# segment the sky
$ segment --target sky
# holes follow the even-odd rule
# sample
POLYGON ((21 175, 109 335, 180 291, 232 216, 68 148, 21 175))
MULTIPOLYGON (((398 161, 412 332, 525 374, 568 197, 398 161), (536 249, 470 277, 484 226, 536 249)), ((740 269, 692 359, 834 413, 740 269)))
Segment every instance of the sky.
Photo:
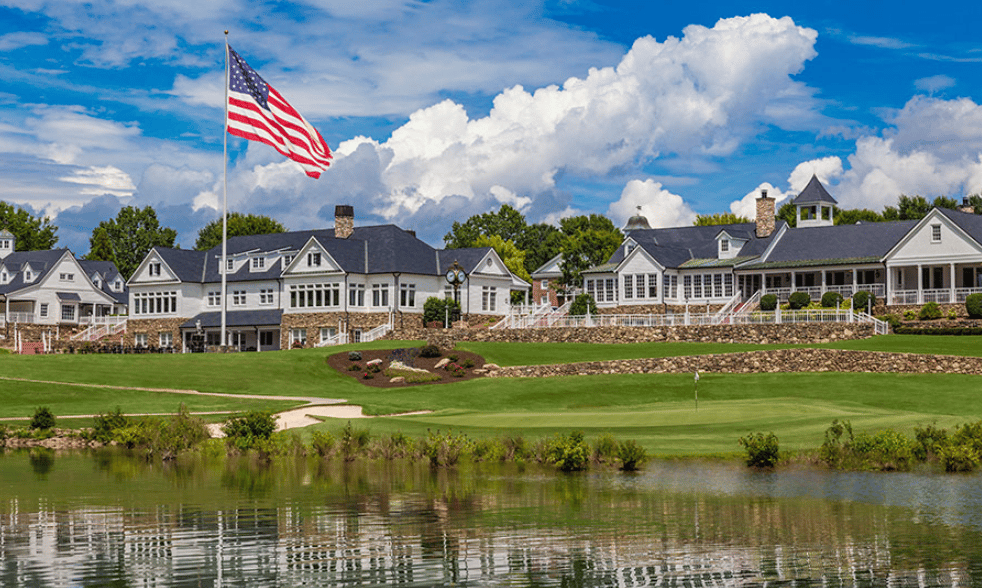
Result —
POLYGON ((154 207, 163 224, 179 231, 178 245, 192 248, 200 227, 220 217, 223 180, 224 30, 232 47, 320 131, 335 155, 333 166, 316 180, 264 144, 228 136, 227 192, 230 211, 272 216, 291 230, 331 227, 336 204, 354 205, 356 225, 395 223, 437 247, 453 222, 510 204, 532 221, 556 223, 564 216, 599 212, 621 226, 639 207, 654 227, 690 225, 697 214, 732 212, 753 218, 753 198, 763 188, 780 201, 795 196, 815 173, 844 208, 882 209, 903 194, 960 197, 982 191, 982 5, 970 2, 790 2, 574 0, 474 1, 416 0, 309 1, 187 0, 0 0, 0 199, 48 216, 58 227, 59 246, 86 254, 92 229, 127 205, 154 207))

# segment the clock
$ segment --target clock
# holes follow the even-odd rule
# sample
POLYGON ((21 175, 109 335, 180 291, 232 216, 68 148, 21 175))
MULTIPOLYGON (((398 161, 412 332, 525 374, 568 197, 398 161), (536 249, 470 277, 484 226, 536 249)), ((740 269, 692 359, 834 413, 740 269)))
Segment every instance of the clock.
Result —
POLYGON ((458 281, 458 275, 456 269, 449 269, 446 275, 446 279, 448 283, 453 283, 458 281))

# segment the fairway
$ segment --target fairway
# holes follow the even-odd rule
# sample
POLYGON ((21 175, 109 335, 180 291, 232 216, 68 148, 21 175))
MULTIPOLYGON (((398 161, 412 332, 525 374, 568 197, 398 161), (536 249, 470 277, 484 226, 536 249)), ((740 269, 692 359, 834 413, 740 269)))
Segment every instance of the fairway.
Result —
MULTIPOLYGON (((580 428, 590 437, 609 432, 619 439, 635 439, 651 453, 663 456, 731 454, 741 451, 735 440, 752 431, 775 432, 786 449, 816 449, 833 419, 850 420, 857 432, 894 428, 910 433, 913 427, 931 424, 948 428, 982 418, 982 377, 946 374, 842 373, 765 373, 731 374, 703 373, 699 385, 699 406, 696 412, 692 374, 613 374, 543 378, 485 378, 448 384, 397 388, 372 388, 327 366, 326 356, 351 350, 418 346, 420 342, 378 341, 331 348, 259 353, 145 356, 0 356, 0 369, 5 376, 66 382, 185 389, 216 393, 339 398, 361 406, 369 416, 431 410, 431 414, 361 420, 354 424, 377 433, 400 431, 422 437, 428 429, 455 430, 476 438, 520 434, 530 440, 580 428)), ((0 383, 0 419, 29 416, 36 406, 46 404, 58 415, 101 413, 120 407, 127 413, 173 412, 181 401, 193 411, 283 410, 297 402, 182 395, 167 393, 7 382, 0 383)), ((787 345, 736 345, 685 343, 649 343, 614 345, 466 343, 459 346, 502 364, 532 364, 708 354, 794 347, 787 345)), ((942 351, 950 355, 982 356, 982 337, 889 336, 830 344, 821 347, 909 352, 942 351)), ((348 421, 329 419, 303 431, 340 429, 348 421)))

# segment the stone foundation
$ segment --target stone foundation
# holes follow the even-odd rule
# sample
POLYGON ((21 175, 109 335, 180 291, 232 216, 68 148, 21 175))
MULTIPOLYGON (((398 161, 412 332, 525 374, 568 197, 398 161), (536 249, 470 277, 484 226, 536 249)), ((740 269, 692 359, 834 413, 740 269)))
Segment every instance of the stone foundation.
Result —
POLYGON ((690 303, 687 308, 685 305, 661 304, 635 305, 620 305, 615 307, 603 308, 598 308, 597 314, 638 315, 643 315, 650 314, 655 315, 674 314, 683 315, 688 307, 689 313, 714 313, 719 311, 724 306, 719 304, 712 304, 708 305, 708 312, 706 303, 690 303))
POLYGON ((11 323, 6 325, 3 330, 5 337, 3 344, 6 348, 13 349, 15 345, 15 335, 19 335, 22 342, 29 343, 42 342, 42 334, 51 338, 52 349, 56 351, 64 348, 70 342, 70 338, 85 328, 70 324, 54 325, 47 325, 23 323, 11 323))
POLYGON ((772 343, 801 344, 822 343, 839 340, 867 338, 874 335, 873 325, 866 323, 802 323, 798 324, 766 325, 701 325, 654 327, 617 327, 510 329, 493 330, 481 329, 398 329, 389 333, 385 338, 394 339, 423 340, 447 349, 452 348, 459 341, 550 343, 570 342, 607 344, 669 341, 678 342, 744 343, 767 344, 772 343))
POLYGON ((827 349, 788 349, 693 356, 588 362, 558 365, 522 366, 503 367, 489 372, 488 377, 543 377, 610 374, 651 373, 681 373, 692 374, 697 371, 704 373, 757 373, 802 372, 947 373, 982 375, 982 358, 827 349))
MULTIPOLYGON (((911 309, 916 315, 924 305, 893 305, 884 307, 884 314, 893 314, 897 315, 902 319, 905 312, 911 309)), ((957 318, 967 318, 968 316, 964 302, 955 304, 938 304, 944 318, 947 318, 948 314, 951 310, 955 310, 957 318)))
POLYGON ((159 333, 164 332, 170 332, 173 340, 173 348, 177 351, 183 351, 183 342, 179 327, 191 318, 145 319, 134 319, 130 318, 127 323, 126 332, 104 338, 95 344, 117 343, 121 341, 124 347, 135 347, 135 335, 139 333, 147 334, 147 346, 154 347, 159 347, 159 333))
MULTIPOLYGON (((307 328, 307 343, 305 347, 312 347, 320 342, 320 328, 329 328, 340 329, 350 333, 353 329, 370 330, 388 322, 389 313, 357 313, 330 312, 326 313, 284 313, 281 320, 280 337, 280 349, 290 349, 290 329, 307 328)), ((404 322, 409 323, 413 315, 404 316, 404 322)))

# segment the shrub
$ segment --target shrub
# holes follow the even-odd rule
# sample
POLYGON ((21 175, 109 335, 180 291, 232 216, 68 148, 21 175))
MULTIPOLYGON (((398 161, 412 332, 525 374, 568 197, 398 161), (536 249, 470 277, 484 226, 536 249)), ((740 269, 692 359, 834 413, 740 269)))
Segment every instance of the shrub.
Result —
POLYGON ((102 443, 108 443, 114 439, 119 431, 124 429, 129 425, 129 421, 126 416, 122 414, 121 408, 117 407, 115 411, 111 411, 105 414, 100 414, 95 417, 92 435, 93 439, 102 443))
POLYGON ((823 293, 821 300, 821 306, 824 308, 837 308, 842 304, 843 299, 842 295, 837 292, 830 292, 823 293))
POLYGON ((975 293, 967 295, 965 302, 966 311, 969 317, 974 319, 978 319, 982 318, 982 293, 975 293))
POLYGON ((459 461, 459 457, 467 448, 469 444, 465 435, 454 435, 452 431, 442 435, 439 431, 434 432, 428 430, 428 435, 423 446, 423 451, 430 461, 431 466, 440 467, 453 466, 459 461))
POLYGON ((858 291, 853 297, 853 309, 859 311, 866 311, 866 310, 876 306, 877 302, 875 295, 866 291, 858 291))
POLYGON ((419 353, 419 357, 428 358, 437 358, 442 356, 442 353, 439 347, 435 345, 426 345, 421 348, 419 353))
POLYGON ((359 364, 355 363, 356 364, 352 364, 348 367, 348 371, 353 371, 351 372, 357 371, 361 371, 362 368, 359 364))
POLYGON ((335 438, 330 432, 318 431, 314 431, 312 434, 312 449, 319 457, 328 457, 333 452, 335 445, 335 438))
POLYGON ((475 367, 475 363, 472 359, 468 358, 460 362, 459 362, 462 368, 469 369, 475 367))
POLYGON ((595 315, 597 311, 597 307, 592 295, 585 293, 583 293, 576 296, 576 297, 571 304, 569 310, 569 315, 585 315, 589 312, 590 315, 595 315))
POLYGON ((362 359, 362 353, 359 351, 352 351, 348 352, 348 357, 349 361, 361 361, 362 359))
POLYGON ((796 310, 807 307, 811 304, 811 296, 806 292, 797 291, 792 293, 789 297, 788 302, 791 310, 796 310))
POLYGON ((908 470, 914 461, 916 448, 914 442, 899 432, 888 429, 874 434, 862 433, 856 436, 850 448, 855 458, 861 461, 862 466, 883 470, 908 470))
POLYGON ((957 311, 953 308, 951 309, 950 309, 946 315, 947 319, 952 320, 954 320, 958 318, 958 316, 957 311))
POLYGON ((140 432, 148 451, 148 456, 156 454, 163 460, 174 459, 178 454, 191 448, 210 437, 207 427, 201 419, 191 415, 186 406, 182 403, 177 414, 164 421, 145 421, 146 430, 140 432))
POLYGON ((899 316, 895 314, 886 314, 879 317, 882 320, 888 323, 892 330, 896 331, 897 328, 901 326, 901 321, 899 316))
POLYGON ((49 408, 45 406, 36 408, 29 425, 29 429, 46 431, 54 428, 56 422, 55 417, 49 408))
POLYGON ((970 446, 978 452, 982 453, 982 421, 977 421, 973 423, 967 423, 957 426, 951 438, 952 444, 970 446))
POLYGON ((645 449, 639 445, 633 440, 629 440, 622 443, 618 446, 618 458, 621 462, 620 469, 624 471, 634 471, 638 470, 647 458, 645 449))
POLYGON ((836 418, 825 432, 825 439, 819 451, 819 455, 820 459, 830 466, 837 467, 841 464, 846 449, 851 443, 853 439, 853 432, 849 421, 839 422, 836 418), (845 441, 842 440, 844 434, 848 434, 845 441))
POLYGON ((594 444, 593 453, 593 459, 599 463, 612 462, 617 455, 618 451, 618 444, 615 438, 609 433, 603 433, 597 439, 594 444))
POLYGON ((374 455, 390 460, 400 458, 406 458, 415 457, 417 444, 412 438, 399 431, 391 434, 380 437, 372 446, 370 450, 374 455))
POLYGON ((778 301, 777 296, 773 294, 766 294, 761 297, 760 302, 760 309, 764 311, 773 311, 776 309, 778 301))
POLYGON ((940 463, 946 472, 952 473, 959 472, 970 472, 978 467, 980 459, 979 452, 973 448, 968 446, 949 446, 941 449, 938 454, 938 458, 940 463))
POLYGON ((349 420, 339 436, 338 448, 345 461, 353 461, 357 456, 358 451, 367 446, 370 440, 370 433, 366 430, 355 430, 349 420))
POLYGON ((483 439, 472 442, 471 451, 472 458, 475 462, 490 461, 505 461, 505 447, 499 440, 493 439, 483 439))
POLYGON ((549 462, 565 472, 578 471, 586 469, 590 456, 589 447, 585 441, 583 433, 579 431, 574 431, 567 435, 558 435, 548 447, 546 457, 549 462))
POLYGON ((914 427, 915 439, 915 457, 921 461, 926 461, 930 456, 939 454, 940 449, 949 444, 949 438, 947 430, 938 428, 933 425, 929 425, 925 427, 914 427))
POLYGON ((932 301, 927 303, 922 306, 918 314, 918 320, 933 320, 942 318, 943 314, 941 308, 937 303, 932 301))
POLYGON ((227 445, 243 451, 252 448, 257 448, 265 441, 270 439, 276 428, 276 421, 270 412, 262 411, 250 411, 239 417, 229 419, 222 428, 227 440, 227 445))
POLYGON ((531 456, 530 450, 523 436, 519 435, 510 436, 505 437, 502 441, 504 449, 504 459, 509 461, 514 460, 523 460, 531 456))
POLYGON ((777 463, 779 456, 779 447, 777 435, 770 433, 765 434, 757 432, 759 433, 751 433, 746 436, 739 439, 738 443, 746 449, 747 453, 746 465, 750 467, 761 467, 768 468, 772 467, 777 463))
POLYGON ((424 327, 428 326, 432 323, 438 323, 438 327, 443 327, 448 315, 451 323, 460 320, 460 303, 450 299, 435 297, 429 297, 424 303, 423 321, 424 327))
POLYGON ((917 319, 918 313, 911 309, 909 309, 904 311, 903 317, 905 321, 911 321, 917 319))

